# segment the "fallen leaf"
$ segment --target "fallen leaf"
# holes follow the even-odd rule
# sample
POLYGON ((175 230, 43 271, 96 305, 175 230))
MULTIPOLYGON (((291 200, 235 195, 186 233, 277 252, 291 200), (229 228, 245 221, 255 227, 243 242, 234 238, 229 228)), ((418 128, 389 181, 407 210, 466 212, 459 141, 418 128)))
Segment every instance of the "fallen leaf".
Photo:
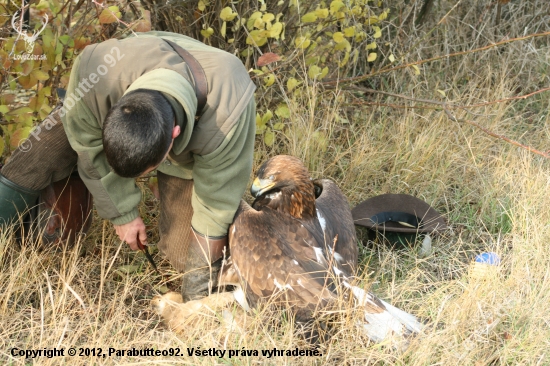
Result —
POLYGON ((267 52, 260 56, 257 62, 257 66, 260 67, 276 62, 281 60, 280 56, 274 53, 270 52, 267 52))

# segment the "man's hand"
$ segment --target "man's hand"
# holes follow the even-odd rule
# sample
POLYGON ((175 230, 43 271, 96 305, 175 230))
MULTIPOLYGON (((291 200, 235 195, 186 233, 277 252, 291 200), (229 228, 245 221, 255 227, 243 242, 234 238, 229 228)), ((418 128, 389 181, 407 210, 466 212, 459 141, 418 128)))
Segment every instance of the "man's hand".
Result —
POLYGON ((139 250, 137 240, 138 236, 142 244, 145 245, 147 240, 147 234, 146 236, 145 226, 141 218, 137 216, 137 218, 130 222, 126 224, 122 225, 114 225, 117 234, 122 241, 126 241, 132 250, 139 250))

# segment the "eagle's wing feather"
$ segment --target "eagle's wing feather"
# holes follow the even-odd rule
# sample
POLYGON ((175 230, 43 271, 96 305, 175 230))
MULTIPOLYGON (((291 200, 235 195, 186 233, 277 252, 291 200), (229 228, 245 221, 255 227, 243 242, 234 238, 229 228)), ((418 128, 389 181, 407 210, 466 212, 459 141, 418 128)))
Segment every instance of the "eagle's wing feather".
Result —
POLYGON ((230 230, 229 241, 232 261, 235 268, 247 290, 247 297, 252 304, 256 303, 260 297, 268 297, 278 292, 285 292, 285 300, 302 307, 314 307, 320 302, 325 304, 333 298, 333 293, 324 285, 327 274, 326 259, 322 256, 321 246, 306 228, 298 220, 265 207, 261 211, 257 211, 249 206, 246 202, 242 201, 230 230))
POLYGON ((358 260, 358 250, 355 227, 352 215, 346 198, 334 181, 327 179, 314 180, 314 184, 322 188, 322 192, 316 200, 317 215, 325 233, 325 240, 330 249, 327 255, 333 255, 343 271, 349 275, 354 274, 358 260), (336 243, 333 242, 336 237, 336 243))

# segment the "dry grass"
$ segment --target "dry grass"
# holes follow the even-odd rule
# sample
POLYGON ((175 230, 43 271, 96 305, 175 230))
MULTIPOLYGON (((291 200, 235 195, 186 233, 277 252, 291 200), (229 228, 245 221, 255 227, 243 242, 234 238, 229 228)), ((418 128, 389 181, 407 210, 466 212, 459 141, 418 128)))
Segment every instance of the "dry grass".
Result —
MULTIPOLYGON (((380 242, 365 242, 361 250, 362 282, 369 283, 380 297, 427 320, 430 325, 405 353, 370 343, 353 325, 356 314, 346 310, 334 336, 320 348, 323 357, 240 357, 224 358, 188 356, 186 347, 260 350, 305 347, 287 316, 264 309, 252 317, 244 332, 227 333, 216 316, 204 317, 203 323, 178 336, 167 330, 149 308, 149 300, 160 291, 178 290, 178 276, 165 261, 161 263, 164 279, 154 274, 141 253, 133 253, 117 241, 110 225, 96 221, 93 230, 80 247, 66 251, 36 251, 29 246, 17 250, 12 239, 0 238, 0 359, 15 365, 72 363, 89 364, 214 364, 298 364, 517 365, 550 365, 550 166, 547 160, 484 134, 471 126, 450 121, 442 111, 352 105, 352 94, 344 90, 325 91, 314 83, 299 96, 280 94, 289 101, 292 117, 287 130, 278 135, 278 147, 269 149, 259 142, 255 164, 274 154, 287 153, 304 158, 315 176, 333 177, 338 182, 352 204, 385 192, 416 194, 445 214, 454 230, 434 240, 434 254, 421 260, 413 250, 393 251, 380 242), (74 357, 28 360, 10 357, 10 348, 35 349, 72 346, 129 349, 180 347, 184 357, 74 357), (483 281, 468 277, 468 266, 474 255, 484 251, 495 251, 503 258, 499 274, 483 281), (127 264, 140 264, 138 271, 125 275, 114 271, 127 264), (320 132, 327 138, 326 148, 318 142, 320 132)), ((425 99, 443 100, 437 89, 444 90, 448 102, 466 105, 529 93, 549 85, 550 55, 548 37, 510 44, 496 49, 424 65, 419 76, 407 70, 390 73, 368 83, 378 89, 425 99)), ((495 10, 473 1, 462 1, 441 25, 435 25, 452 6, 442 0, 425 27, 414 32, 404 26, 394 44, 401 54, 410 48, 408 61, 456 51, 472 49, 504 38, 549 30, 549 16, 544 1, 513 2, 504 8, 500 27, 493 27, 495 10), (419 42, 433 26, 435 30, 419 42)), ((550 100, 545 92, 530 98, 473 109, 474 115, 457 110, 458 117, 474 120, 491 130, 545 151, 550 140, 550 100)), ((370 95, 361 97, 364 101, 413 105, 413 103, 386 96, 370 95)), ((143 213, 157 210, 154 202, 149 199, 143 213)), ((400 18, 392 20, 398 30, 400 18)), ((151 226, 157 220, 148 215, 151 226)), ((404 8, 403 19, 411 8, 404 8)))

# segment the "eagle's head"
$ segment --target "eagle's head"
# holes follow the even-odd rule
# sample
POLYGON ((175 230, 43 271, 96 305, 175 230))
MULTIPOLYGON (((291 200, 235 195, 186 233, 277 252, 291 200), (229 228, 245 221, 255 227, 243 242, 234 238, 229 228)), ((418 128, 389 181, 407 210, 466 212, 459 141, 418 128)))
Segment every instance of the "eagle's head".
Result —
POLYGON ((259 169, 256 177, 251 188, 251 194, 256 198, 252 206, 258 210, 266 206, 279 211, 285 212, 297 218, 309 218, 315 216, 315 189, 307 169, 299 158, 286 155, 278 155, 266 161, 259 169))

